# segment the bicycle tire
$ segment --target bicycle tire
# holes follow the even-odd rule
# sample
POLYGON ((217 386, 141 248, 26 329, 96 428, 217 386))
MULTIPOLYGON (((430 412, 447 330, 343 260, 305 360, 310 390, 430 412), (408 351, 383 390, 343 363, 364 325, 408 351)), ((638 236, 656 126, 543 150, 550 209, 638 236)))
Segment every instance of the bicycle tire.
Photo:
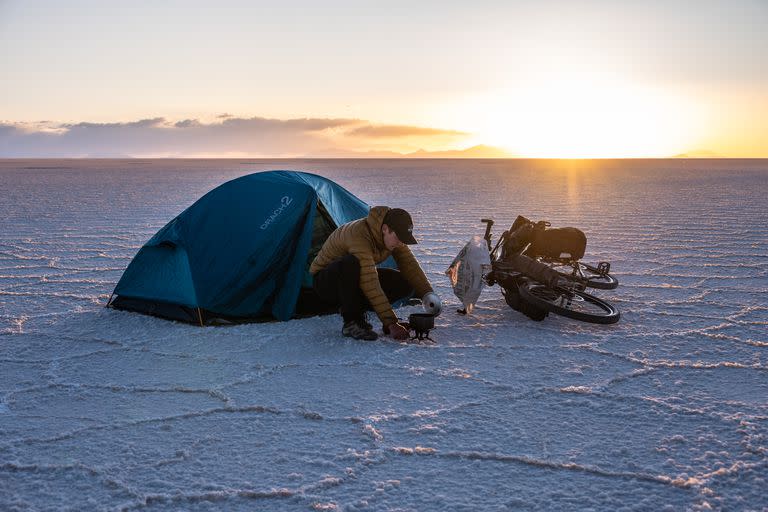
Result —
POLYGON ((615 306, 594 296, 579 290, 559 290, 528 280, 523 280, 519 286, 520 295, 525 300, 550 312, 569 318, 585 322, 599 324, 612 324, 619 321, 620 313, 615 306))
POLYGON ((601 273, 597 268, 585 263, 580 262, 578 263, 581 268, 581 272, 587 277, 586 286, 597 289, 612 290, 617 288, 619 283, 615 277, 608 273, 601 273))

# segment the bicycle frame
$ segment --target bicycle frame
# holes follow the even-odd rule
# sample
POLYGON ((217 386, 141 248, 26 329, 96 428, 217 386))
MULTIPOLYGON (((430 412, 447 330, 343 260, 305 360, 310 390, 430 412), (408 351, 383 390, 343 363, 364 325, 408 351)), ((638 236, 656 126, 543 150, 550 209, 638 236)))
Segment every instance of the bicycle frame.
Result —
MULTIPOLYGON (((491 219, 484 218, 480 221, 486 224, 484 239, 488 248, 491 262, 492 272, 485 278, 486 282, 489 286, 493 286, 501 277, 502 279, 522 277, 531 278, 519 270, 512 264, 500 260, 501 256, 498 251, 503 245, 509 232, 505 231, 499 238, 495 245, 492 243, 492 228, 495 222, 491 219)), ((582 291, 586 288, 584 284, 586 279, 581 271, 577 260, 561 260, 545 259, 534 257, 530 258, 551 267, 553 263, 561 263, 570 266, 572 269, 570 273, 571 281, 569 286, 560 287, 562 292, 567 296, 572 296, 572 290, 578 290, 582 291)), ((526 246, 521 249, 519 254, 525 255, 526 246)), ((542 226, 550 223, 541 221, 542 226)))

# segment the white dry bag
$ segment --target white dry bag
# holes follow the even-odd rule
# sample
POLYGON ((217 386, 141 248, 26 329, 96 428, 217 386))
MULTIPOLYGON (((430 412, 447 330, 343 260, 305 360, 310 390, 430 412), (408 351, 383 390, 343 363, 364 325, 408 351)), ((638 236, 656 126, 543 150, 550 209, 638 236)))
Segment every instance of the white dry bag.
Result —
POLYGON ((464 305, 466 313, 471 313, 484 285, 483 274, 489 271, 491 267, 490 256, 483 238, 479 236, 474 236, 459 253, 445 272, 450 278, 454 293, 464 305))

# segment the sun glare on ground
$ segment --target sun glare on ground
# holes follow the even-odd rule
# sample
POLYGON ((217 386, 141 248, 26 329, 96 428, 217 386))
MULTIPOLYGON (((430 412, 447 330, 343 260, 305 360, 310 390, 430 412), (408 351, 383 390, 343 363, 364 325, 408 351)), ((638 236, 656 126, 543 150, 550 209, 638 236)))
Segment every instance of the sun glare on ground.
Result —
POLYGON ((565 76, 549 80, 545 83, 530 84, 488 94, 473 101, 465 110, 466 116, 474 116, 477 138, 489 144, 502 147, 519 157, 544 158, 586 158, 667 157, 682 152, 696 142, 700 124, 690 100, 664 91, 615 82, 582 79, 565 76))

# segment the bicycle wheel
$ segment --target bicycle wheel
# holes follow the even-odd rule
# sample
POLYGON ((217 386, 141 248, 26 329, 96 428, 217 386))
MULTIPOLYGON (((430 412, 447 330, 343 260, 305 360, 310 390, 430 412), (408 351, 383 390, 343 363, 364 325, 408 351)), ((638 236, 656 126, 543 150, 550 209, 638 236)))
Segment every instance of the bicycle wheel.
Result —
POLYGON ((539 307, 556 314, 581 321, 599 324, 612 324, 618 322, 620 315, 618 309, 609 303, 587 293, 576 290, 564 290, 552 288, 525 279, 519 286, 520 295, 525 300, 539 307))
POLYGON ((585 263, 579 262, 578 264, 582 273, 587 280, 585 285, 588 287, 599 289, 611 290, 617 288, 619 283, 617 279, 607 272, 603 272, 597 268, 585 263))

